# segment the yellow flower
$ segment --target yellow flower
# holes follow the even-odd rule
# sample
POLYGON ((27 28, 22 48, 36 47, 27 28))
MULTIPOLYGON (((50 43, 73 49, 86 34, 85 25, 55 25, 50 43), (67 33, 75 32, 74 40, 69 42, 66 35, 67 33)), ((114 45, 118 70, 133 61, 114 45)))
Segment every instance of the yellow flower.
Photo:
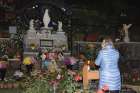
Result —
POLYGON ((29 57, 25 57, 23 61, 23 64, 26 65, 30 65, 31 63, 31 58, 29 57))
POLYGON ((30 46, 32 50, 34 50, 36 46, 34 43, 31 43, 30 46))

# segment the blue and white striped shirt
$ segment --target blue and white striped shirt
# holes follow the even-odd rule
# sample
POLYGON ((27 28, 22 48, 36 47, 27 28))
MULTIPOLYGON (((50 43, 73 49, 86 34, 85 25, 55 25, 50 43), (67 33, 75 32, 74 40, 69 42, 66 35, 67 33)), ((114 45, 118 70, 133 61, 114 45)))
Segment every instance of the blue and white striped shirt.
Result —
POLYGON ((99 68, 100 74, 99 89, 103 88, 104 85, 108 85, 109 86, 109 90, 120 90, 121 88, 121 83, 120 72, 118 67, 119 53, 117 50, 112 47, 113 46, 107 45, 109 46, 105 46, 107 47, 99 51, 99 53, 96 60, 95 59, 95 64, 99 66, 100 66, 100 70, 99 68))

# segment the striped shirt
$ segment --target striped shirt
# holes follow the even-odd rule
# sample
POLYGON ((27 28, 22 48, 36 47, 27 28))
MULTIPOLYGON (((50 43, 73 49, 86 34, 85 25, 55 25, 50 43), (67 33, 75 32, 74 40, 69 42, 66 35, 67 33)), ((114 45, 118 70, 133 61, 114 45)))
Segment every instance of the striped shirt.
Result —
POLYGON ((118 51, 111 46, 108 45, 107 47, 99 51, 99 53, 95 61, 95 64, 99 66, 100 66, 100 70, 99 68, 100 74, 99 89, 103 88, 104 84, 105 85, 109 86, 109 90, 120 90, 121 88, 121 83, 120 72, 118 67, 119 53, 118 51))

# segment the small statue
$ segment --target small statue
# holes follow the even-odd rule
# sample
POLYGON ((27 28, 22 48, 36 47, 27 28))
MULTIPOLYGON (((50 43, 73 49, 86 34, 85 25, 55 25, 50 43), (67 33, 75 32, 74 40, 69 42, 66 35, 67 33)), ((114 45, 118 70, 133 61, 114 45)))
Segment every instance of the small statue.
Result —
POLYGON ((60 21, 58 21, 58 31, 63 31, 62 26, 62 22, 60 21))
POLYGON ((122 30, 123 30, 125 35, 123 39, 124 42, 130 42, 129 33, 128 29, 132 26, 132 24, 128 24, 127 26, 127 24, 123 24, 123 26, 122 30))
POLYGON ((29 29, 31 30, 35 30, 34 25, 34 19, 31 19, 29 25, 29 29))
POLYGON ((50 21, 49 10, 47 9, 46 8, 43 19, 44 27, 47 28, 48 28, 48 25, 50 21))

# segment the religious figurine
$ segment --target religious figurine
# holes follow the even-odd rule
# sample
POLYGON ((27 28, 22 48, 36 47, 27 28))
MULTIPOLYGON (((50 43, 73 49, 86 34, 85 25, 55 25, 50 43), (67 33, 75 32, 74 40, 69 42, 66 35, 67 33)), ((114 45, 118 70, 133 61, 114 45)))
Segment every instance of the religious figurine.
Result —
POLYGON ((123 24, 123 28, 122 29, 124 32, 124 36, 123 41, 126 42, 130 42, 129 33, 128 29, 132 26, 132 24, 128 24, 127 26, 127 24, 123 24))
POLYGON ((44 27, 47 28, 48 28, 48 25, 50 21, 49 10, 47 9, 46 8, 45 13, 43 19, 44 27))
POLYGON ((62 26, 62 22, 60 21, 58 21, 58 31, 63 31, 62 26))
POLYGON ((31 19, 29 23, 29 30, 31 30, 31 31, 35 30, 34 27, 34 19, 31 19))

